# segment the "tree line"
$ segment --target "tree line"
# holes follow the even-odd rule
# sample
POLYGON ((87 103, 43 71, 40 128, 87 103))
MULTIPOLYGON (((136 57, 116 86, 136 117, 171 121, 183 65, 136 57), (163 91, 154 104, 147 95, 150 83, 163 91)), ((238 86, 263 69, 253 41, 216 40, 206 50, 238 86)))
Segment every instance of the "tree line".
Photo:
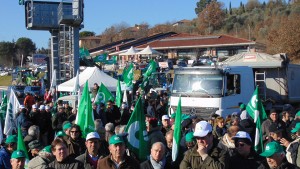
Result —
MULTIPOLYGON (((224 4, 216 0, 199 0, 195 5, 195 12, 198 16, 185 24, 177 26, 173 26, 174 22, 167 21, 166 23, 155 25, 152 28, 148 23, 144 22, 131 26, 124 22, 113 25, 97 35, 101 38, 100 45, 103 45, 125 39, 135 38, 136 39, 146 37, 158 33, 167 32, 188 33, 198 35, 229 34, 236 37, 248 39, 266 44, 266 52, 271 54, 280 53, 287 53, 291 60, 295 62, 300 59, 300 0, 270 0, 262 3, 258 0, 249 0, 245 4, 241 2, 238 7, 232 9, 230 0, 227 9, 224 4)), ((15 42, 0 42, 0 57, 2 65, 19 65, 22 55, 27 56, 35 53, 50 54, 49 49, 36 49, 35 43, 29 38, 22 37, 15 42)), ((80 37, 96 36, 96 32, 86 31, 81 31, 80 37)), ((82 44, 88 49, 96 47, 91 44, 82 44)), ((24 61, 27 59, 24 56, 24 61)))

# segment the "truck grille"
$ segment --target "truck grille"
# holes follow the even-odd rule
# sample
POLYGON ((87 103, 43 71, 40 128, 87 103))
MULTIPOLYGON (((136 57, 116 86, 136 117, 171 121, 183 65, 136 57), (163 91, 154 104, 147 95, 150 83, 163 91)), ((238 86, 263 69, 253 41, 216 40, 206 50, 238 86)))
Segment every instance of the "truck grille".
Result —
MULTIPOLYGON (((216 112, 219 109, 217 108, 204 108, 182 107, 182 113, 184 114, 188 114, 193 115, 193 114, 197 115, 198 118, 202 118, 206 120, 208 120, 210 118, 211 114, 216 112)), ((177 108, 176 106, 172 106, 172 108, 175 114, 177 108)))

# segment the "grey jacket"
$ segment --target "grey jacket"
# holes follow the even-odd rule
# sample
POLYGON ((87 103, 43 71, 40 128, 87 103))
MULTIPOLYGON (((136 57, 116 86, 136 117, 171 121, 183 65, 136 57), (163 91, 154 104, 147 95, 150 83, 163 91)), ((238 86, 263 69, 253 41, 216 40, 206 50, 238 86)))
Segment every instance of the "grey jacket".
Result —
POLYGON ((52 162, 50 159, 39 156, 37 156, 35 157, 29 161, 28 165, 28 169, 46 169, 49 163, 52 162))

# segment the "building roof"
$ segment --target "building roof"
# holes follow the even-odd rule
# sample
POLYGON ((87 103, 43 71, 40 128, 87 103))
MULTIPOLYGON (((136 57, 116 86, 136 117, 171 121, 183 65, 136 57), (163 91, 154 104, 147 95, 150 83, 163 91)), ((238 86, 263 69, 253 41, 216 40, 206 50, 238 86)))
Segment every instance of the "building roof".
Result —
POLYGON ((152 42, 137 47, 140 48, 144 48, 148 46, 148 45, 155 49, 159 49, 182 48, 190 48, 209 47, 232 46, 248 45, 252 45, 256 43, 256 42, 245 39, 233 37, 234 36, 224 35, 204 35, 206 36, 187 34, 183 33, 181 34, 176 34, 172 36, 168 37, 152 42))

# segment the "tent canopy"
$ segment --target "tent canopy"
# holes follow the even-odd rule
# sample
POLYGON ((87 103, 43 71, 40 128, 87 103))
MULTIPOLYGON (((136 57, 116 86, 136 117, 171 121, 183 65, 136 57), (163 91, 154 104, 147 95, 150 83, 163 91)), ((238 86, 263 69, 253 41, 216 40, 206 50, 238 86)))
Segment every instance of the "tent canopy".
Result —
POLYGON ((271 68, 282 67, 284 63, 285 60, 280 56, 282 55, 271 55, 264 53, 248 52, 244 52, 246 53, 241 53, 230 57, 221 63, 224 65, 233 66, 249 66, 255 68, 271 68))
POLYGON ((126 51, 126 52, 118 54, 121 56, 127 55, 125 56, 132 55, 136 55, 138 52, 132 45, 131 48, 126 51))
POLYGON ((145 55, 161 55, 163 54, 153 49, 148 45, 148 46, 141 51, 136 54, 145 55))
MULTIPOLYGON (((90 87, 91 89, 94 85, 94 83, 96 83, 100 86, 101 82, 102 83, 111 91, 116 91, 117 84, 117 80, 103 72, 104 71, 100 71, 97 67, 87 67, 83 72, 79 74, 79 82, 80 88, 83 88, 84 85, 87 80, 88 80, 89 89, 90 87)), ((61 91, 72 92, 74 88, 75 78, 77 77, 75 77, 59 85, 58 86, 58 91, 61 91)))

